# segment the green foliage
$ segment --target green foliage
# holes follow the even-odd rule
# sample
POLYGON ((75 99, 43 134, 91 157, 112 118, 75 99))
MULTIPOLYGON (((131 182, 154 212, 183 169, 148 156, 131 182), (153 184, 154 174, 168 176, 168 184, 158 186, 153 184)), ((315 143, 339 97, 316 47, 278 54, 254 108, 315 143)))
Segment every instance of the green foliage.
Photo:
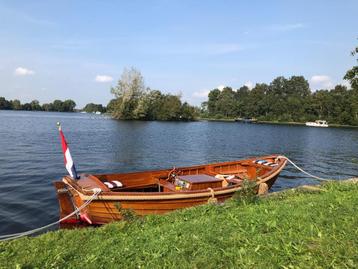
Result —
POLYGON ((106 108, 101 105, 103 104, 98 104, 90 103, 86 105, 83 109, 83 111, 87 112, 88 113, 100 112, 102 113, 106 112, 106 108))
POLYGON ((42 109, 40 105, 38 100, 32 100, 30 104, 32 112, 33 111, 41 111, 42 109))
POLYGON ((265 121, 305 122, 320 119, 324 119, 331 123, 350 125, 358 125, 358 91, 353 89, 348 90, 346 86, 337 85, 334 89, 328 90, 320 90, 313 93, 310 91, 308 82, 301 76, 292 76, 291 78, 277 77, 269 84, 257 84, 254 88, 250 90, 245 86, 235 91, 228 87, 220 91, 217 89, 212 90, 208 96, 208 101, 204 103, 207 108, 203 115, 215 118, 253 117, 265 121))
POLYGON ((139 222, 118 222, 94 229, 63 230, 52 232, 33 238, 25 238, 0 244, 0 268, 177 268, 355 268, 358 263, 357 249, 358 245, 358 218, 356 212, 358 204, 358 184, 338 183, 327 183, 322 188, 327 191, 317 192, 309 192, 298 190, 286 192, 262 199, 257 203, 242 205, 233 200, 222 204, 201 206, 174 212, 163 216, 148 216, 139 222))
POLYGON ((56 100, 52 103, 46 103, 41 106, 38 100, 34 100, 29 103, 21 104, 21 103, 18 99, 8 101, 4 97, 0 97, 0 110, 4 109, 5 110, 16 110, 37 111, 47 111, 68 112, 73 112, 76 105, 76 104, 73 100, 69 99, 65 100, 66 101, 56 100))
POLYGON ((128 120, 136 119, 137 120, 166 120, 170 121, 183 120, 193 120, 197 114, 195 108, 186 103, 182 104, 179 96, 170 94, 164 94, 157 90, 152 90, 145 87, 143 78, 140 72, 133 68, 130 70, 125 69, 116 87, 112 88, 111 91, 115 98, 111 100, 107 107, 112 114, 114 118, 128 120))
POLYGON ((234 194, 233 199, 235 201, 240 204, 242 204, 241 203, 245 205, 248 204, 258 201, 258 196, 256 195, 257 191, 256 193, 257 186, 255 181, 249 180, 244 180, 242 185, 242 189, 241 189, 234 194))
POLYGON ((139 101, 145 93, 146 91, 144 84, 144 79, 140 72, 134 68, 129 69, 124 69, 120 79, 115 87, 111 88, 111 93, 116 97, 117 101, 117 105, 113 113, 114 117, 120 119, 134 119, 134 111, 138 105, 139 101))
POLYGON ((0 109, 4 110, 8 110, 12 109, 11 102, 10 102, 3 97, 0 97, 0 109))
POLYGON ((18 100, 17 99, 9 101, 11 102, 11 106, 13 110, 20 110, 22 109, 21 104, 22 103, 18 100))
MULTIPOLYGON (((347 71, 344 77, 344 79, 349 81, 353 89, 356 89, 354 90, 358 91, 358 66, 356 65, 351 68, 351 69, 347 71)), ((358 55, 358 46, 357 46, 354 51, 351 52, 352 56, 358 55)), ((358 63, 358 58, 356 60, 358 63)))
POLYGON ((123 221, 130 222, 139 221, 140 219, 140 217, 139 216, 135 214, 134 210, 130 209, 123 209, 120 202, 117 202, 114 204, 119 213, 121 214, 122 218, 123 221))
POLYGON ((76 107, 76 103, 72 100, 70 99, 65 100, 62 104, 62 110, 65 112, 73 112, 75 107, 76 107))

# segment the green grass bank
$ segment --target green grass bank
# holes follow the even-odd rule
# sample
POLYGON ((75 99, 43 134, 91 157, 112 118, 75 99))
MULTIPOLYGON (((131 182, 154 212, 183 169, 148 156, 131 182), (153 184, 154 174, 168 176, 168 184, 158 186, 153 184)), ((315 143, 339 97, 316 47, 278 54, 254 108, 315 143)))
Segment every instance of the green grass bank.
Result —
POLYGON ((63 230, 52 232, 33 238, 26 238, 0 243, 0 268, 157 268, 161 267, 174 268, 350 268, 358 268, 358 183, 334 183, 323 184, 320 191, 301 189, 290 190, 265 197, 249 203, 239 199, 233 199, 221 205, 211 204, 179 211, 163 216, 151 216, 126 222, 114 223, 102 227, 73 230, 63 230))

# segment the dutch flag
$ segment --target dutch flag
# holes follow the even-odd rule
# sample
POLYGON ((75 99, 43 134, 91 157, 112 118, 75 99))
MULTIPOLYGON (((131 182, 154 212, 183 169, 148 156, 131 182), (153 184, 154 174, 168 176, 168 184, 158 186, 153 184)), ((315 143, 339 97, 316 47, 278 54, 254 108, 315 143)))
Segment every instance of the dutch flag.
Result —
POLYGON ((69 149, 63 133, 62 130, 60 123, 58 122, 57 124, 59 131, 61 139, 63 153, 64 155, 64 160, 65 166, 68 172, 73 179, 78 179, 80 178, 77 174, 74 163, 71 156, 70 151, 69 149))

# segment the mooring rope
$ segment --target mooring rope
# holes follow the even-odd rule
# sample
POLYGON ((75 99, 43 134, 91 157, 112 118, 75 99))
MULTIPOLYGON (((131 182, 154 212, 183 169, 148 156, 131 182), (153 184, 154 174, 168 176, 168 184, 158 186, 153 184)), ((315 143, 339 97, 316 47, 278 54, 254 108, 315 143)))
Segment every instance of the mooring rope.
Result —
POLYGON ((327 179, 316 176, 313 175, 304 170, 297 165, 291 160, 288 157, 284 156, 278 156, 277 159, 281 158, 285 159, 290 163, 297 169, 303 173, 317 180, 322 181, 329 181, 333 179, 327 179))
MULTIPOLYGON (((96 199, 101 191, 100 189, 93 189, 94 193, 84 204, 68 215, 55 222, 49 224, 39 228, 24 232, 5 235, 1 235, 0 237, 0 241, 5 241, 14 239, 33 234, 42 230, 46 229, 59 223, 65 220, 78 213, 83 209, 89 205, 94 199, 96 199)), ((313 175, 301 168, 297 165, 291 160, 287 157, 281 155, 276 157, 276 159, 281 159, 279 158, 285 159, 292 165, 297 169, 303 173, 317 180, 322 181, 329 181, 332 179, 327 179, 323 178, 313 175)))
POLYGON ((0 241, 5 241, 14 239, 33 234, 40 231, 48 228, 57 224, 58 224, 63 221, 78 213, 83 209, 89 205, 94 199, 96 199, 101 191, 101 189, 93 189, 94 193, 84 204, 79 207, 74 211, 68 215, 55 222, 49 224, 35 229, 24 232, 17 233, 5 235, 1 235, 0 237, 0 241))

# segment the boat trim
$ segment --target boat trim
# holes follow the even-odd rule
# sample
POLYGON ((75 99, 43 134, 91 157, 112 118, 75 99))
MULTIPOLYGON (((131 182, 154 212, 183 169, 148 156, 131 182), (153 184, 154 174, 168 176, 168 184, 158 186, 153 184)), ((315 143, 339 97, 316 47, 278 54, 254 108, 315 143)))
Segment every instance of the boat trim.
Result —
MULTIPOLYGON (((209 190, 203 192, 187 193, 189 192, 183 193, 162 193, 159 195, 155 194, 151 195, 120 195, 116 193, 113 195, 100 193, 94 201, 99 200, 97 201, 104 200, 122 200, 133 201, 162 200, 166 200, 183 199, 192 198, 211 197, 213 193, 209 190)), ((278 175, 282 170, 284 168, 287 161, 285 158, 280 165, 272 170, 272 173, 263 179, 259 179, 256 183, 258 185, 266 182, 278 175)), ((72 186, 71 181, 70 183, 66 177, 63 178, 63 182, 73 189, 75 191, 76 191, 82 200, 87 200, 91 199, 92 195, 87 195, 72 186)), ((243 186, 234 187, 226 188, 223 190, 214 190, 214 196, 228 194, 240 190, 243 186)), ((92 192, 92 190, 84 190, 88 192, 92 192)))

